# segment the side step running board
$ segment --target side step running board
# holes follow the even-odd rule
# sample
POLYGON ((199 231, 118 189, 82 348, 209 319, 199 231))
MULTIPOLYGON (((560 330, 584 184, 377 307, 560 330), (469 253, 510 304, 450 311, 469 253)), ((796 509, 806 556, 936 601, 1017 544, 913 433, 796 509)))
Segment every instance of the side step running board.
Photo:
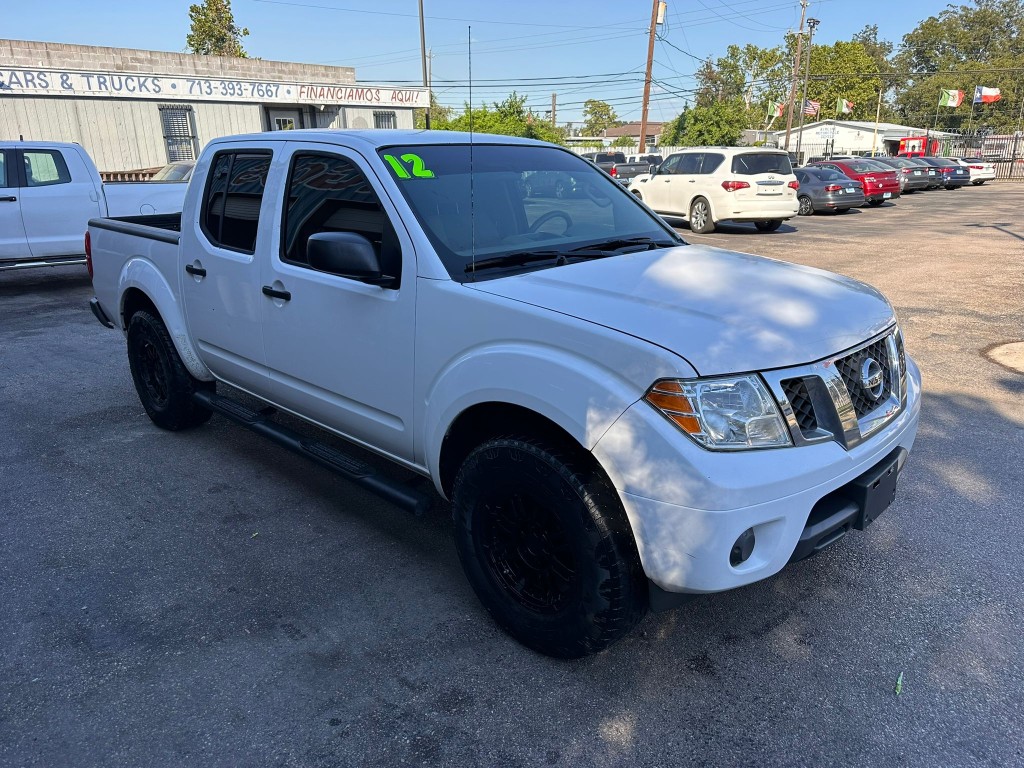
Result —
POLYGON ((258 411, 230 398, 207 391, 198 391, 193 396, 195 401, 214 412, 314 461, 390 502, 419 516, 427 512, 431 504, 430 498, 400 482, 383 476, 366 463, 323 443, 300 434, 269 419, 276 410, 268 408, 258 411))

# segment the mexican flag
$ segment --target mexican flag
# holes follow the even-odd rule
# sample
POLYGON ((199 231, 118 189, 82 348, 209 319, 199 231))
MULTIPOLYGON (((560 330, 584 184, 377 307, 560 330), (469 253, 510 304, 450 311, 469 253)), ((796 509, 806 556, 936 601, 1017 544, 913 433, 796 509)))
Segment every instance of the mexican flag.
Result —
POLYGON ((837 100, 836 112, 844 114, 850 113, 853 111, 854 103, 841 98, 837 100))
POLYGON ((769 113, 769 117, 782 117, 784 113, 786 102, 773 102, 770 108, 769 113))
POLYGON ((964 91, 958 90, 943 90, 940 95, 939 106, 957 107, 963 102, 965 94, 964 91))
POLYGON ((982 103, 993 103, 1001 100, 1001 93, 999 88, 990 88, 982 86, 976 86, 973 103, 975 104, 982 103))

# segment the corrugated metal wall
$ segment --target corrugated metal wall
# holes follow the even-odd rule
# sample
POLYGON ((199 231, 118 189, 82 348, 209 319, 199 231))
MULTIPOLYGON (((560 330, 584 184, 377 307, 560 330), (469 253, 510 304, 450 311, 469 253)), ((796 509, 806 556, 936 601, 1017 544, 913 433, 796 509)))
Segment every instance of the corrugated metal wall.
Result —
MULTIPOLYGON (((46 98, 5 98, 0 95, 0 140, 17 140, 21 135, 27 140, 78 142, 87 150, 101 171, 110 172, 159 167, 168 162, 159 109, 161 102, 153 100, 46 98)), ((175 106, 192 105, 200 150, 210 140, 221 136, 265 130, 262 105, 258 104, 168 101, 175 106)), ((314 128, 374 128, 373 109, 328 107, 322 111, 312 108, 314 128)), ((411 109, 396 109, 397 128, 413 128, 413 114, 411 109)), ((289 109, 288 105, 273 105, 274 108, 289 109)))
MULTIPOLYGON (((81 144, 90 153, 100 171, 118 171, 163 166, 168 160, 161 124, 158 101, 133 101, 120 99, 0 98, 0 139, 15 140, 22 136, 27 140, 69 141, 81 144)), ((200 149, 210 139, 226 135, 264 130, 262 108, 259 104, 235 104, 201 102, 192 104, 200 149)), ((185 106, 189 102, 174 102, 174 106, 185 106)))

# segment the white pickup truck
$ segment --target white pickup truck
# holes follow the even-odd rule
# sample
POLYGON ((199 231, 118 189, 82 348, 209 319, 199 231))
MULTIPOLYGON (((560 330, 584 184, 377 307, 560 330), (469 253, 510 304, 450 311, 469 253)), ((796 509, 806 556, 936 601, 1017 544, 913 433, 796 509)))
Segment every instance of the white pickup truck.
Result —
POLYGON ((663 609, 691 595, 735 588, 769 576, 868 524, 889 506, 918 426, 921 383, 887 300, 866 284, 819 270, 685 242, 639 200, 584 160, 554 145, 503 137, 420 131, 293 131, 216 139, 201 154, 180 216, 91 220, 92 311, 103 324, 125 332, 131 371, 142 404, 156 425, 173 431, 198 426, 215 412, 281 443, 414 511, 431 500, 337 449, 289 430, 273 414, 285 410, 432 480, 437 492, 453 502, 456 547, 468 579, 491 616, 520 642, 545 654, 574 658, 605 648, 633 628, 648 608, 663 609), (566 198, 524 196, 523 177, 535 173, 569 173, 580 193, 566 198), (226 383, 267 403, 257 410, 215 389, 226 383))
POLYGON ((104 184, 92 160, 80 145, 68 143, 17 141, 2 141, 0 145, 0 270, 84 263, 83 237, 89 219, 98 216, 117 216, 181 212, 186 183, 117 182, 104 184))

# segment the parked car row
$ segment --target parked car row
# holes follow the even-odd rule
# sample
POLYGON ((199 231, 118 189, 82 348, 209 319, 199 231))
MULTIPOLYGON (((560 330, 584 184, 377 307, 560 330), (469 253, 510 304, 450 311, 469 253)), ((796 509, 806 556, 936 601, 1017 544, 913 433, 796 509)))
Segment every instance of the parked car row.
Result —
POLYGON ((789 217, 827 211, 841 213, 862 205, 876 206, 922 190, 942 188, 953 190, 971 184, 979 185, 995 177, 994 167, 978 158, 910 157, 871 157, 838 156, 812 158, 807 165, 793 169, 790 155, 783 150, 758 147, 694 147, 672 154, 662 162, 632 179, 627 188, 659 214, 685 219, 696 234, 711 232, 720 221, 753 222, 759 231, 774 231, 789 217))

